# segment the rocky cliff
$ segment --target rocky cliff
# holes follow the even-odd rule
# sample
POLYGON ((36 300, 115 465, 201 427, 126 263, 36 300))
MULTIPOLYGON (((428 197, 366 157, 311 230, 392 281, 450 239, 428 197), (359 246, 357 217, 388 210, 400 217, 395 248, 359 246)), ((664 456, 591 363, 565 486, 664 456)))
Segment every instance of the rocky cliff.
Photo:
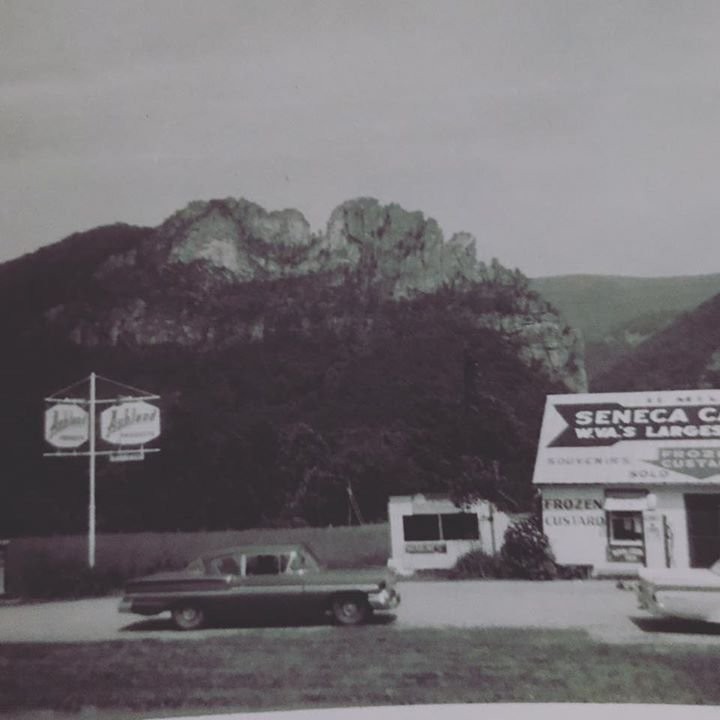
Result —
POLYGON ((495 260, 489 263, 477 258, 475 237, 459 232, 446 241, 437 222, 419 212, 409 212, 395 204, 383 205, 374 199, 362 198, 341 203, 332 213, 324 233, 313 233, 306 219, 297 210, 267 211, 250 201, 232 199, 193 203, 176 213, 134 247, 109 256, 94 273, 98 286, 106 289, 103 301, 81 307, 66 305, 50 308, 45 319, 66 332, 76 343, 84 346, 174 344, 203 347, 260 341, 290 323, 306 335, 328 330, 360 332, 373 322, 371 309, 384 302, 409 302, 415 298, 450 290, 475 297, 474 326, 494 330, 516 343, 519 355, 527 364, 541 367, 549 378, 576 392, 587 388, 581 339, 528 284, 521 272, 506 269, 495 260))
POLYGON ((378 289, 385 298, 399 299, 483 278, 483 265, 476 260, 475 239, 467 233, 458 233, 446 242, 436 221, 418 212, 409 212, 395 204, 384 206, 374 199, 362 198, 343 203, 333 211, 323 234, 313 234, 305 217, 297 210, 268 211, 242 198, 192 203, 167 219, 141 247, 109 258, 99 272, 107 273, 121 267, 144 266, 156 267, 200 262, 228 274, 237 281, 269 280, 320 273, 342 275, 349 272, 362 277, 365 284, 378 289))

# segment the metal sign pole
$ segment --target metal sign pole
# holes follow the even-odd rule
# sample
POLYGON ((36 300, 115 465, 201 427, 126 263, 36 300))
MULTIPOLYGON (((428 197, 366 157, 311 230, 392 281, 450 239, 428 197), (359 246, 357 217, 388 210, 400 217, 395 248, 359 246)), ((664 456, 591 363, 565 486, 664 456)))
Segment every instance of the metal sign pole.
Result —
POLYGON ((96 421, 95 414, 96 392, 96 377, 93 371, 90 376, 89 421, 89 526, 88 549, 88 566, 92 569, 95 565, 95 536, 96 532, 95 523, 96 517, 95 482, 95 468, 96 464, 95 441, 95 427, 96 421))
POLYGON ((47 457, 89 457, 88 540, 88 567, 95 568, 96 544, 96 461, 98 456, 108 456, 111 461, 143 460, 147 453, 159 452, 159 448, 146 448, 144 444, 160 436, 160 419, 159 408, 144 401, 159 399, 158 395, 151 394, 137 388, 107 379, 92 372, 90 376, 45 398, 45 402, 53 404, 45 412, 45 440, 57 450, 42 454, 47 457), (97 380, 121 387, 124 392, 111 398, 97 395, 97 380), (89 381, 89 396, 71 397, 69 391, 89 381), (105 449, 97 450, 98 433, 102 441, 116 448, 109 450, 105 449), (96 408, 105 404, 111 405, 100 414, 99 429, 96 408), (77 450, 87 442, 88 451, 77 450))

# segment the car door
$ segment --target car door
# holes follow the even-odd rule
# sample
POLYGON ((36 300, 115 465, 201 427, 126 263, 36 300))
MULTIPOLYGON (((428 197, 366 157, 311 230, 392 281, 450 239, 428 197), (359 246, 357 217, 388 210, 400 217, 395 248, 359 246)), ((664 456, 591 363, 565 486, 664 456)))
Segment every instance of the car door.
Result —
POLYGON ((213 611, 222 614, 226 612, 234 613, 248 609, 249 599, 243 591, 242 587, 243 579, 243 558, 241 554, 233 553, 227 553, 211 558, 208 562, 208 574, 215 576, 223 576, 228 581, 225 589, 217 594, 217 596, 206 600, 210 604, 213 611))
POLYGON ((295 614, 301 606, 304 586, 303 574, 295 568, 293 552, 287 553, 268 553, 246 554, 245 559, 243 586, 247 595, 251 600, 253 608, 260 612, 295 614))

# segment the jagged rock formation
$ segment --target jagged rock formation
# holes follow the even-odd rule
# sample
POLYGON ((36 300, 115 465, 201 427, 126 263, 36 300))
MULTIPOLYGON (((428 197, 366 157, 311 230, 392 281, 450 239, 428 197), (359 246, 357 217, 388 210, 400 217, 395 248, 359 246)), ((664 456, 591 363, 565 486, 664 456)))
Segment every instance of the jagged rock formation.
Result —
POLYGON ((395 299, 410 297, 418 293, 435 292, 439 287, 462 285, 479 278, 476 258, 475 239, 467 233, 456 234, 446 243, 438 223, 419 212, 408 212, 395 204, 383 206, 375 199, 364 198, 343 203, 332 212, 322 244, 328 264, 335 268, 345 266, 362 274, 365 283, 380 288, 382 295, 395 299))
POLYGON ((309 223, 298 210, 268 212, 256 204, 243 200, 228 199, 223 201, 194 202, 168 219, 159 227, 153 240, 147 247, 157 254, 153 261, 164 263, 189 263, 201 261, 231 273, 236 279, 244 281, 282 277, 297 272, 303 272, 302 265, 312 246, 312 239, 309 223))
POLYGON ((307 221, 299 211, 291 209, 270 212, 244 199, 196 201, 174 214, 157 229, 152 238, 137 250, 109 258, 100 270, 103 275, 118 268, 148 264, 156 267, 203 262, 241 281, 268 280, 319 273, 360 273, 367 285, 379 288, 384 297, 398 299, 436 290, 444 286, 481 279, 482 267, 476 260, 475 240, 469 233, 457 233, 447 243, 436 221, 418 212, 409 212, 394 204, 383 206, 375 199, 361 198, 343 203, 333 211, 324 234, 314 236, 307 221))
POLYGON ((349 314, 346 301, 366 307, 368 303, 404 301, 449 289, 476 295, 479 303, 474 326, 495 330, 514 341, 524 362, 542 367, 550 379, 561 382, 572 392, 587 389, 581 338, 532 290, 521 272, 506 269, 495 260, 488 264, 476 258, 476 240, 468 233, 456 233, 447 242, 437 222, 419 212, 408 212, 396 204, 384 205, 369 197, 344 202, 331 213, 325 233, 313 234, 307 221, 297 209, 270 212, 244 199, 194 202, 168 219, 147 238, 130 249, 107 257, 95 274, 96 280, 111 289, 112 299, 79 313, 71 307, 51 307, 45 317, 57 326, 63 326, 77 344, 95 347, 129 342, 140 346, 173 343, 185 346, 208 347, 261 340, 294 319, 297 331, 309 336, 321 330, 359 332, 373 321, 367 309, 349 314), (122 291, 128 277, 134 277, 132 293, 122 291), (335 299, 317 300, 325 291, 335 291, 335 299), (288 299, 296 305, 294 313, 288 309, 288 299))

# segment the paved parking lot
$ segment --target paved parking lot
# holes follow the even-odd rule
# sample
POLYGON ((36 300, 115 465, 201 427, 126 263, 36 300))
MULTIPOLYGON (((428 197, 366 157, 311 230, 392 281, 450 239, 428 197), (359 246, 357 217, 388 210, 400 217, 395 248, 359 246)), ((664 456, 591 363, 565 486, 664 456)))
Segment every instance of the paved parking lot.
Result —
POLYGON ((530 582, 518 581, 472 581, 449 583, 403 583, 403 603, 398 614, 398 621, 402 626, 499 627, 524 627, 585 630, 594 638, 608 642, 706 642, 720 644, 720 626, 674 621, 656 618, 638 608, 634 590, 618 588, 614 581, 583 581, 530 582))
MULTIPOLYGON (((416 627, 526 627, 585 630, 594 638, 607 642, 672 642, 720 644, 720 627, 655 619, 637 609, 634 591, 618 588, 612 581, 563 581, 549 582, 491 581, 435 582, 407 581, 399 584, 403 600, 395 614, 394 627, 400 629, 416 627)), ((184 640, 241 632, 243 627, 219 628, 186 633, 173 632, 167 617, 148 618, 117 613, 118 597, 75 601, 0 606, 0 643, 19 642, 82 642, 141 639, 184 640)), ((319 624, 300 626, 305 631, 321 630, 328 626, 319 624)))

